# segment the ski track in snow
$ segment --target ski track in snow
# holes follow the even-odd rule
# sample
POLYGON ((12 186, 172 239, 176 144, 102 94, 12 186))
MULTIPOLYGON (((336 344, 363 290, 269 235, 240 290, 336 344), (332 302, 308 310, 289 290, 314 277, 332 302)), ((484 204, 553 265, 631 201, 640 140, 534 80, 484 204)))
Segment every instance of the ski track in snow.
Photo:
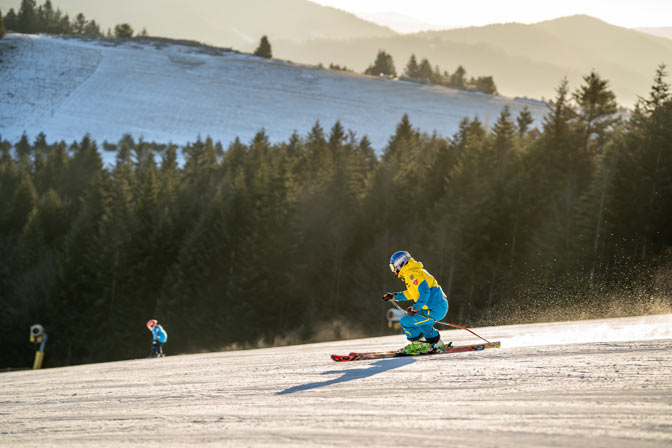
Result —
POLYGON ((408 113, 411 123, 422 131, 447 136, 455 133, 462 118, 477 116, 487 126, 493 126, 505 104, 509 105, 514 118, 526 105, 539 125, 547 107, 498 96, 318 69, 312 67, 215 49, 204 50, 177 44, 161 45, 133 42, 116 45, 103 41, 87 42, 79 39, 9 34, 0 43, 0 137, 16 142, 24 132, 32 139, 43 131, 50 142, 80 140, 87 132, 98 141, 116 142, 126 133, 145 140, 182 145, 208 135, 226 145, 238 137, 246 143, 263 127, 272 142, 286 141, 295 130, 305 136, 318 119, 327 132, 337 120, 360 137, 367 135, 378 152, 386 145, 404 113, 408 113))
MULTIPOLYGON (((501 340, 503 348, 443 356, 332 363, 330 353, 389 350, 405 343, 402 335, 276 348, 176 356, 0 374, 0 446, 141 446, 145 447, 180 446, 292 447, 307 446, 381 447, 400 446, 505 447, 669 447, 672 443, 672 314, 642 317, 481 328, 475 331, 490 340, 501 340)), ((474 337, 462 330, 443 331, 443 338, 459 344, 474 342, 474 337)))

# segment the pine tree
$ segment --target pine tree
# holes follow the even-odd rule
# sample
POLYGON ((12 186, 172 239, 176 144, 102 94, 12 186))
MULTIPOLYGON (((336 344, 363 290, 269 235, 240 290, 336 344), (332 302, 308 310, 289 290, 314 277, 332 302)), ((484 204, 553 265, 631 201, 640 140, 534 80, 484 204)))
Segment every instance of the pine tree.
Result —
POLYGON ((261 197, 265 195, 267 186, 272 176, 272 169, 270 157, 270 145, 268 137, 263 129, 256 133, 250 145, 245 166, 247 178, 249 180, 248 187, 254 197, 261 197))
POLYGON ((331 130, 329 136, 328 143, 331 150, 335 157, 339 157, 339 150, 344 143, 346 139, 346 135, 345 130, 340 122, 341 121, 336 121, 331 130))
POLYGON ((61 18, 57 26, 58 32, 61 34, 68 34, 72 33, 72 28, 70 20, 68 15, 66 14, 61 17, 61 18))
POLYGON ((494 80, 492 76, 482 76, 484 77, 479 77, 472 83, 475 90, 485 93, 490 94, 497 94, 497 89, 494 80))
MULTIPOLYGON (((420 192, 422 173, 431 162, 433 155, 427 151, 423 151, 424 141, 422 134, 411 126, 409 116, 405 113, 397 127, 395 134, 391 137, 383 155, 383 161, 393 174, 394 188, 396 192, 395 205, 400 206, 410 200, 415 207, 422 208, 425 198, 420 192), (418 202, 417 198, 423 199, 418 202)), ((399 212, 403 211, 400 207, 399 212)))
POLYGON ((387 76, 396 77, 396 70, 394 66, 393 60, 391 55, 380 49, 379 51, 373 65, 371 65, 365 70, 364 74, 368 75, 377 76, 387 76))
POLYGON ((597 72, 593 71, 588 75, 584 76, 584 84, 572 95, 579 108, 579 114, 577 118, 578 132, 582 134, 583 149, 587 156, 604 153, 601 148, 607 140, 612 129, 617 120, 615 116, 618 108, 615 95, 608 87, 608 81, 601 79, 597 72))
POLYGON ((654 82, 649 97, 640 99, 638 104, 645 114, 651 114, 658 109, 670 99, 670 85, 663 80, 667 75, 666 64, 660 64, 657 68, 654 78, 654 82))
POLYGON ((183 149, 186 157, 183 170, 183 182, 188 194, 195 196, 196 200, 192 197, 183 198, 187 201, 184 206, 195 214, 194 216, 199 216, 202 210, 206 209, 216 191, 216 187, 219 182, 220 168, 217 158, 216 148, 211 138, 207 137, 205 141, 199 139, 192 145, 190 145, 183 149))
POLYGON ((65 143, 62 142, 57 144, 50 146, 47 155, 46 160, 42 174, 38 178, 38 187, 41 191, 45 191, 49 188, 54 188, 61 197, 64 193, 64 186, 66 182, 65 176, 69 160, 66 150, 65 143))
POLYGON ((265 35, 260 39, 260 43, 254 53, 254 55, 260 57, 269 59, 272 58, 272 48, 270 43, 266 35, 265 35))
POLYGON ((124 24, 119 24, 115 26, 114 31, 114 37, 119 38, 125 38, 129 39, 133 37, 134 31, 132 27, 127 23, 122 23, 124 24))
MULTIPOLYGON (((76 34, 84 34, 84 31, 87 24, 87 21, 83 13, 78 13, 73 24, 73 29, 76 34)), ((121 36, 116 36, 119 37, 123 37, 121 36)))
MULTIPOLYGON (((576 113, 569 99, 568 82, 565 78, 557 89, 556 99, 551 104, 548 111, 543 120, 543 136, 538 148, 543 152, 540 182, 554 182, 557 189, 560 183, 564 182, 575 166, 576 140, 573 125, 576 113)), ((546 189, 543 189, 539 192, 552 193, 546 189)))
POLYGON ((460 89, 466 89, 466 71, 460 64, 456 70, 450 77, 450 86, 460 89))
POLYGON ((409 59, 409 60, 406 65, 405 69, 404 74, 406 77, 414 79, 418 77, 419 73, 419 66, 417 62, 415 54, 412 54, 409 59))
POLYGON ((18 31, 18 18, 13 8, 10 8, 7 14, 4 19, 4 24, 7 31, 18 31))
POLYGON ((30 34, 38 32, 38 19, 36 13, 36 5, 35 0, 22 0, 18 15, 17 31, 21 33, 28 33, 30 34))
POLYGON ((383 160, 389 160, 393 163, 398 163, 399 153, 402 149, 405 143, 413 137, 415 132, 411 124, 407 113, 404 113, 401 120, 396 127, 395 134, 390 139, 383 155, 383 160))
POLYGON ((505 106, 502 110, 499 117, 493 128, 493 140, 490 148, 492 165, 494 168, 496 182, 501 182, 510 177, 510 169, 513 163, 515 156, 515 145, 514 138, 516 131, 514 123, 511 120, 511 115, 509 107, 505 106))
POLYGON ((437 64, 434 69, 434 72, 432 78, 432 83, 436 84, 441 85, 445 84, 444 80, 444 76, 442 75, 440 67, 437 64))
POLYGON ((476 88, 480 91, 489 95, 497 95, 497 87, 495 84, 495 80, 490 76, 480 76, 476 82, 476 88))
POLYGON ((416 77, 417 78, 427 82, 432 82, 434 76, 434 72, 431 65, 428 60, 428 59, 424 58, 421 62, 418 68, 418 71, 416 77))
POLYGON ((527 106, 525 106, 516 119, 518 127, 518 131, 520 138, 524 137, 533 121, 534 121, 532 116, 527 106))
POLYGON ((18 164, 20 167, 28 169, 31 164, 31 158, 32 148, 28 139, 27 134, 23 133, 19 141, 15 146, 16 154, 18 158, 18 164))
POLYGON ((48 33, 54 33, 54 26, 55 12, 52 5, 50 0, 46 0, 44 5, 39 7, 40 26, 42 31, 48 33))
POLYGON ((86 25, 83 31, 84 35, 95 36, 101 36, 102 34, 99 26, 96 22, 95 20, 90 20, 86 25))

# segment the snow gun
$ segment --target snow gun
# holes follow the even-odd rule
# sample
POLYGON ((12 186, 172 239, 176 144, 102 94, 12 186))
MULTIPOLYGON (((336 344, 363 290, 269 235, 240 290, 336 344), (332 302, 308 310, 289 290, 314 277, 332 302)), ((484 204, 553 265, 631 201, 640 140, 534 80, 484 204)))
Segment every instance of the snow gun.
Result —
POLYGON ((33 369, 36 370, 41 368, 44 356, 44 351, 47 340, 47 335, 42 325, 36 324, 31 326, 30 331, 30 342, 36 344, 40 344, 38 350, 36 351, 33 369))

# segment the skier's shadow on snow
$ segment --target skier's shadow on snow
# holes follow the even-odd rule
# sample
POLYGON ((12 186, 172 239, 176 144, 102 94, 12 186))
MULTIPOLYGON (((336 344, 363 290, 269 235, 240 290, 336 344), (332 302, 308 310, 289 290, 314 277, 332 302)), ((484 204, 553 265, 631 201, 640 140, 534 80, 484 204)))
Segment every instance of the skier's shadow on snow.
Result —
POLYGON ((318 382, 295 386, 276 393, 276 395, 289 394, 300 391, 303 391, 359 379, 367 378, 377 374, 407 365, 415 361, 412 357, 379 360, 370 365, 366 368, 358 369, 336 370, 323 372, 322 375, 329 375, 342 373, 342 376, 328 381, 318 382))

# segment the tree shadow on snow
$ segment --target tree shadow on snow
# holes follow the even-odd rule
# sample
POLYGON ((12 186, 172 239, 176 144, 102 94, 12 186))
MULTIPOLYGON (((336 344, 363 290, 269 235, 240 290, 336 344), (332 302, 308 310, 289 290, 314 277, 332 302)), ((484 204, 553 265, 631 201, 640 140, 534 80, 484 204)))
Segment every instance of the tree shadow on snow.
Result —
POLYGON ((407 365, 414 362, 414 358, 408 357, 409 358, 387 359, 379 360, 370 365, 366 368, 341 370, 335 370, 323 372, 322 375, 343 374, 339 377, 328 381, 318 382, 295 386, 276 393, 276 395, 288 394, 300 391, 303 391, 359 379, 367 378, 377 374, 407 365))

